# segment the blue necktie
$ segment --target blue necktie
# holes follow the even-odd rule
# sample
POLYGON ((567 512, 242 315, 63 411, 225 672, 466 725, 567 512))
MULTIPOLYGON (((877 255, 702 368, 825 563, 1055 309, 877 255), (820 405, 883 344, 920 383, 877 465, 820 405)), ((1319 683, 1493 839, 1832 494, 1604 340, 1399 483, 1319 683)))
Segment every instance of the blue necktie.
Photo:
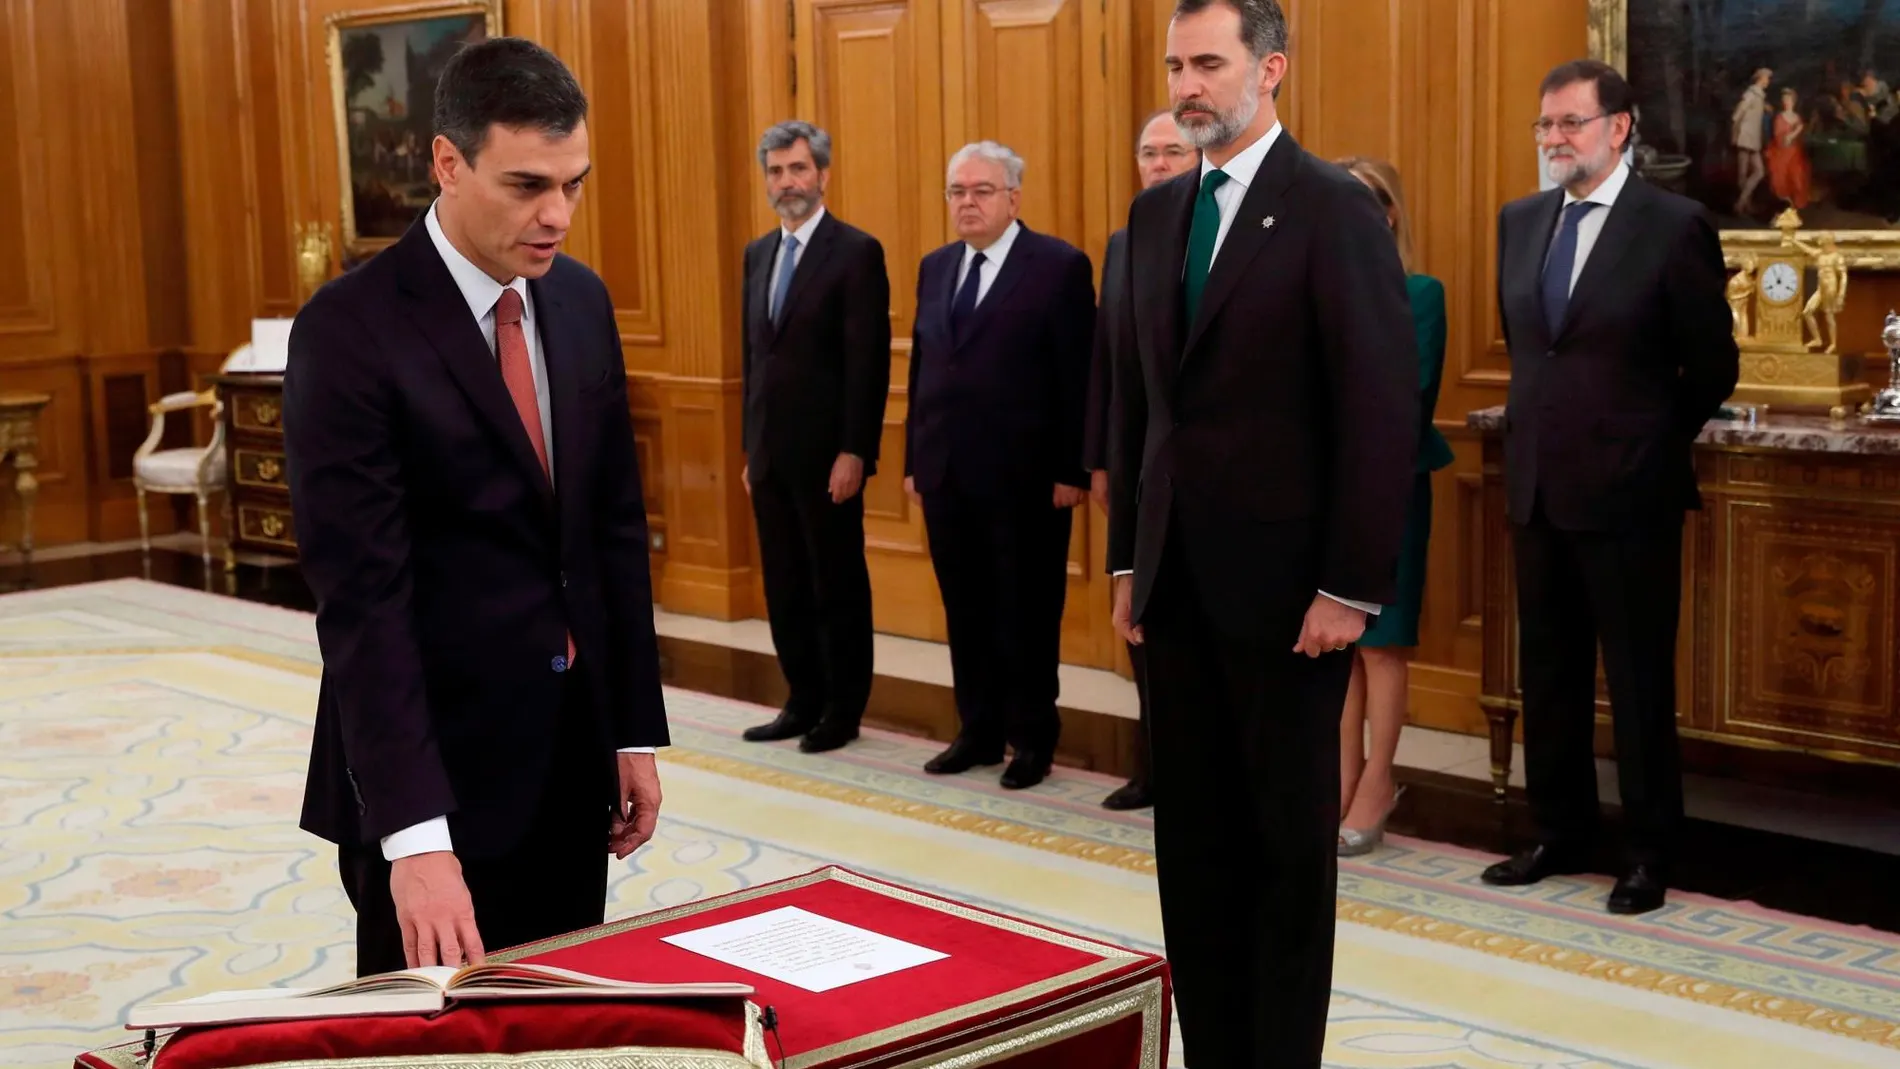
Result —
POLYGON ((774 323, 777 323, 790 287, 796 264, 795 258, 799 243, 795 235, 787 235, 783 243, 780 272, 773 294, 769 314, 774 323))
POLYGON ((1566 206, 1563 211, 1561 226, 1552 244, 1543 275, 1543 301, 1548 329, 1553 337, 1562 327, 1570 297, 1571 283, 1578 243, 1578 230, 1581 218, 1600 205, 1593 202, 1583 201, 1566 206))
POLYGON ((978 251, 972 258, 964 281, 956 296, 951 313, 951 322, 953 335, 960 337, 963 324, 976 307, 980 281, 980 270, 986 261, 985 255, 978 251))

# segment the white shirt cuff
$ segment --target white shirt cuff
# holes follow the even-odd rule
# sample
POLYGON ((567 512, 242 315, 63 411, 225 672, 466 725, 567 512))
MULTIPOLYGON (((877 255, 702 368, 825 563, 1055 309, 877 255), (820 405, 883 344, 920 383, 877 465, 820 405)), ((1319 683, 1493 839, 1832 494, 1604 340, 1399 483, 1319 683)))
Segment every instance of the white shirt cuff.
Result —
POLYGON ((623 753, 637 753, 652 754, 656 753, 656 748, 652 747, 629 747, 619 749, 618 752, 623 753))
POLYGON ((1129 570, 1122 570, 1113 572, 1111 576, 1115 577, 1127 576, 1133 574, 1133 569, 1129 570))
POLYGON ((401 830, 381 839, 381 845, 385 859, 392 862, 400 858, 428 852, 448 852, 453 850, 446 816, 441 816, 401 830))
POLYGON ((1382 607, 1377 604, 1355 601, 1336 596, 1324 591, 1318 591, 1321 595, 1371 615, 1379 615, 1382 607))

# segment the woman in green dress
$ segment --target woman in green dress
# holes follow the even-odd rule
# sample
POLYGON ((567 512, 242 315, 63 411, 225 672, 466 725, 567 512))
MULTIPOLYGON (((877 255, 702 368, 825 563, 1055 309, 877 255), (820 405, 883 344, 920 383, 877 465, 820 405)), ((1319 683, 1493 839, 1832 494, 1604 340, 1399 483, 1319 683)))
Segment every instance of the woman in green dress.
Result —
POLYGON ((1416 646, 1432 513, 1431 473, 1452 463, 1450 446, 1432 423, 1446 348, 1445 290, 1438 279, 1414 271, 1415 258, 1410 223, 1397 170, 1383 160, 1354 157, 1339 161, 1373 191, 1386 210, 1402 262, 1416 330, 1421 410, 1415 480, 1398 568, 1396 600, 1371 617, 1357 648, 1341 726, 1341 824, 1338 847, 1341 857, 1368 853, 1382 842, 1385 824, 1403 791, 1394 784, 1393 767, 1400 731, 1407 715, 1408 661, 1416 646))

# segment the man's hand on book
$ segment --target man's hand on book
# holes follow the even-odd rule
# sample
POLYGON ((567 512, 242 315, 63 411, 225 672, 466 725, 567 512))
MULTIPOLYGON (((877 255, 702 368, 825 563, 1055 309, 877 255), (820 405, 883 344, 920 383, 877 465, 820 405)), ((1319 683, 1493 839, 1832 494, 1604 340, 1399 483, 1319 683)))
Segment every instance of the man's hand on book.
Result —
POLYGON ((619 753, 618 757, 619 803, 612 824, 609 847, 617 859, 624 859, 653 836, 661 803, 661 791, 655 756, 650 753, 619 753))
POLYGON ((435 851, 400 858, 392 863, 391 890, 403 939, 407 967, 479 964, 485 959, 470 896, 458 860, 452 852, 435 851))

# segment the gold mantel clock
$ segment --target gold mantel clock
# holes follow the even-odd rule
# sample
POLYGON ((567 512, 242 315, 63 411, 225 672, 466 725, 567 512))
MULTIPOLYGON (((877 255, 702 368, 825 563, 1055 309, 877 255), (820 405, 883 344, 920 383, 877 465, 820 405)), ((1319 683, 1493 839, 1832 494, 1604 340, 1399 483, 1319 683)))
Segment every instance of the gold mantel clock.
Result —
POLYGON ((1845 260, 1829 235, 1821 235, 1819 247, 1797 235, 1802 221, 1791 207, 1774 220, 1783 237, 1778 246, 1741 256, 1741 271, 1731 282, 1730 293, 1741 360, 1739 384, 1732 397, 1736 402, 1836 409, 1852 408, 1871 396, 1871 388, 1858 380, 1858 356, 1836 353, 1835 337, 1824 338, 1818 317, 1825 316, 1831 329, 1844 301, 1846 286, 1845 260), (1817 273, 1817 288, 1809 294, 1806 275, 1811 268, 1817 273), (1752 331, 1746 304, 1754 304, 1752 331))

